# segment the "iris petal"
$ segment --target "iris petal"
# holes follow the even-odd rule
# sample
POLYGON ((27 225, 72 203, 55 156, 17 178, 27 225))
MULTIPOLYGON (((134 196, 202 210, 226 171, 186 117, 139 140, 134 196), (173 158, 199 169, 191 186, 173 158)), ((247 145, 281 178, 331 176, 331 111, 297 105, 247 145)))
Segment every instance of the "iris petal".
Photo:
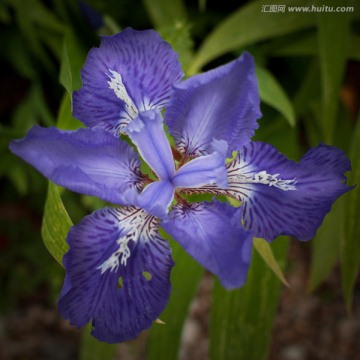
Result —
POLYGON ((11 151, 29 163, 49 179, 59 185, 80 193, 96 196, 113 203, 128 204, 127 197, 135 197, 141 189, 143 179, 140 172, 140 164, 136 154, 129 145, 103 130, 99 129, 80 129, 76 131, 64 131, 53 128, 43 128, 35 126, 28 133, 24 139, 14 141, 10 143, 11 151))
POLYGON ((178 81, 183 75, 178 57, 169 44, 162 40, 156 32, 151 30, 138 31, 128 28, 113 36, 102 36, 100 48, 93 48, 89 53, 81 74, 83 86, 73 94, 73 115, 89 127, 101 127, 117 135, 122 132, 125 126, 140 112, 156 108, 162 109, 167 103, 172 91, 172 85, 178 81))
POLYGON ((173 184, 169 181, 165 180, 166 181, 160 181, 154 182, 145 187, 145 188, 138 198, 137 205, 153 215, 159 218, 164 218, 168 212, 168 209, 174 197, 174 188, 173 184))
POLYGON ((194 188, 206 185, 214 184, 224 188, 227 188, 227 173, 225 165, 227 147, 227 143, 224 141, 214 141, 214 152, 208 155, 200 156, 183 165, 177 172, 172 181, 173 185, 180 188, 194 188))
POLYGON ((63 317, 70 320, 71 324, 80 327, 91 321, 93 326, 92 335, 98 339, 110 343, 125 341, 137 337, 141 331, 150 327, 153 321, 157 319, 167 303, 171 288, 169 277, 173 263, 170 250, 166 241, 158 235, 156 219, 144 211, 133 207, 126 207, 118 209, 107 208, 97 211, 86 217, 77 225, 71 228, 67 240, 70 246, 70 250, 64 257, 64 264, 67 271, 64 287, 59 300, 59 309, 63 317))
POLYGON ((223 286, 230 289, 242 286, 245 283, 251 258, 252 248, 252 237, 250 232, 243 230, 239 220, 239 209, 236 209, 224 203, 216 202, 209 203, 203 202, 204 203, 181 204, 175 206, 168 219, 160 225, 183 247, 183 248, 203 266, 218 276, 223 286))
POLYGON ((163 128, 163 120, 160 113, 154 109, 141 114, 128 125, 125 130, 130 137, 132 141, 136 146, 141 156, 161 180, 167 180, 172 178, 175 172, 175 167, 171 148, 163 128))
POLYGON ((261 116, 260 109, 260 101, 253 59, 248 53, 244 53, 240 58, 230 63, 205 73, 194 76, 180 83, 174 85, 174 92, 165 114, 165 122, 169 128, 169 132, 174 138, 179 151, 187 155, 198 155, 210 153, 213 139, 224 140, 229 144, 228 154, 231 158, 231 153, 249 141, 258 125, 256 120, 261 116))
POLYGON ((244 210, 242 215, 245 229, 251 230, 256 237, 262 237, 270 241, 281 234, 291 235, 301 240, 309 240, 314 236, 324 217, 330 211, 332 203, 341 195, 352 188, 346 185, 345 172, 351 170, 350 162, 342 151, 332 146, 321 145, 308 151, 298 164, 289 160, 268 143, 252 142, 244 147, 232 163, 228 164, 229 184, 226 194, 234 197, 243 202, 244 210))

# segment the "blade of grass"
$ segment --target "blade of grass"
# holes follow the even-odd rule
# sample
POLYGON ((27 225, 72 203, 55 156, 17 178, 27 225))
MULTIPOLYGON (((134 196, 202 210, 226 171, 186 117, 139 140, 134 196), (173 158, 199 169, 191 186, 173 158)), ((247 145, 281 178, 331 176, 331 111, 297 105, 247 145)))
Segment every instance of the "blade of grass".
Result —
POLYGON ((330 213, 326 217, 320 228, 319 228, 315 237, 311 242, 312 249, 311 256, 310 277, 308 287, 308 291, 314 291, 328 276, 335 265, 339 257, 340 245, 340 232, 339 219, 343 210, 343 199, 339 199, 334 205, 330 213))
POLYGON ((342 275, 342 281, 343 293, 348 310, 351 310, 354 287, 360 266, 360 223, 359 219, 360 209, 360 189, 359 185, 360 173, 360 117, 359 115, 352 140, 351 146, 350 157, 352 164, 352 170, 348 176, 348 183, 351 185, 357 184, 357 187, 344 196, 344 202, 342 222, 342 230, 341 234, 342 238, 341 251, 342 275))
MULTIPOLYGON (((298 12, 280 12, 276 13, 262 12, 264 1, 260 0, 251 2, 240 8, 218 25, 208 36, 203 42, 194 59, 189 70, 190 75, 197 73, 206 64, 218 57, 233 50, 237 50, 251 44, 264 40, 269 39, 293 32, 309 28, 315 25, 315 19, 314 14, 310 13, 305 14, 298 12)), ((286 2, 287 7, 297 5, 303 6, 312 3, 306 0, 290 0, 286 2)), ((279 0, 272 0, 271 5, 283 5, 285 1, 279 0)))
POLYGON ((276 79, 268 70, 263 68, 257 67, 256 70, 260 95, 261 98, 264 102, 278 110, 286 119, 291 126, 295 126, 295 114, 293 106, 289 98, 279 82, 276 79))
POLYGON ((289 287, 289 285, 281 269, 281 268, 274 255, 272 249, 270 245, 266 240, 259 238, 254 238, 253 241, 254 247, 255 249, 268 266, 283 284, 289 287))
MULTIPOLYGON (((147 360, 160 360, 177 359, 183 326, 186 319, 191 301, 193 298, 199 282, 203 274, 203 268, 194 260, 175 242, 171 240, 172 254, 175 262, 175 266, 172 271, 171 275, 172 291, 169 302, 164 312, 160 315, 160 319, 166 324, 154 324, 150 330, 148 335, 147 352, 147 360)), ((163 237, 170 238, 166 233, 162 232, 163 237)))
POLYGON ((166 0, 144 0, 144 4, 151 19, 154 25, 159 28, 172 25, 176 22, 183 22, 186 18, 186 9, 182 0, 174 0, 170 1, 166 0))
POLYGON ((52 256, 62 265, 62 261, 63 255, 67 252, 68 248, 66 241, 67 234, 72 224, 71 220, 62 202, 59 191, 59 187, 49 181, 48 192, 44 212, 41 232, 45 245, 52 256))
MULTIPOLYGON (((213 296, 211 319, 210 350, 210 359, 215 360, 265 360, 267 357, 274 317, 276 312, 281 285, 279 280, 255 251, 253 257, 246 285, 239 290, 227 291, 216 281, 213 296)), ((282 269, 285 265, 285 257, 288 247, 287 238, 281 237, 271 244, 272 249, 277 259, 281 264, 282 269)))
MULTIPOLYGON (((319 52, 322 80, 322 107, 321 122, 323 133, 323 137, 326 143, 333 143, 334 136, 334 132, 336 125, 337 113, 339 105, 339 97, 340 87, 343 77, 347 58, 348 40, 350 32, 350 13, 322 12, 317 13, 319 52)), ((346 6, 347 1, 331 0, 326 4, 333 7, 342 6, 346 6)), ((321 1, 317 4, 320 6, 321 1)))
POLYGON ((98 341, 90 335, 91 329, 91 324, 88 324, 82 333, 80 351, 80 360, 100 360, 98 359, 107 360, 114 360, 116 355, 117 345, 115 344, 110 344, 98 341))
POLYGON ((81 86, 80 71, 84 63, 86 56, 86 51, 82 46, 80 41, 78 40, 73 32, 69 30, 66 33, 64 37, 62 53, 59 80, 60 82, 71 96, 72 91, 77 89, 81 86))

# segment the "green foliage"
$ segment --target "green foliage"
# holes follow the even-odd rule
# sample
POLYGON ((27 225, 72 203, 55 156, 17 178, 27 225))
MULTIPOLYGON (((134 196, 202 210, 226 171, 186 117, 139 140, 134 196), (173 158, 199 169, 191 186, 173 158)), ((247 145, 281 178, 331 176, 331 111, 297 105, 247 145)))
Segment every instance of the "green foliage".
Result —
POLYGON ((265 240, 260 238, 254 238, 253 241, 254 248, 267 265, 284 285, 289 286, 289 285, 273 253, 271 245, 265 240))
MULTIPOLYGON (((350 20, 350 13, 319 13, 317 18, 318 26, 319 52, 322 77, 322 112, 320 121, 322 126, 324 140, 328 143, 332 143, 334 138, 334 132, 336 125, 339 92, 343 77, 346 63, 347 55, 350 20), (333 25, 336 21, 336 26, 333 25)), ((348 1, 331 0, 328 5, 335 6, 346 6, 348 1)))
POLYGON ((72 31, 68 31, 65 36, 64 39, 62 54, 59 81, 65 88, 70 95, 72 94, 72 91, 77 89, 81 87, 80 71, 82 67, 86 57, 86 52, 81 43, 76 37, 72 31))
POLYGON ((273 106, 276 109, 285 117, 291 126, 295 126, 295 115, 294 111, 293 106, 291 102, 286 93, 273 75, 267 70, 257 66, 256 72, 260 94, 261 100, 269 105, 273 106))
MULTIPOLYGON (((195 292, 203 271, 202 267, 194 260, 175 242, 171 240, 172 255, 176 264, 173 269, 171 275, 172 291, 169 302, 165 310, 159 318, 166 324, 154 324, 148 334, 147 355, 147 359, 152 360, 159 360, 176 359, 179 349, 182 329, 187 316, 190 303, 194 296, 195 292)), ((166 233, 162 232, 162 235, 169 240, 170 238, 166 233)))
POLYGON ((331 212, 326 217, 322 225, 317 232, 316 236, 311 243, 312 247, 311 267, 309 283, 308 285, 309 291, 314 291, 328 276, 339 258, 340 248, 340 221, 345 199, 341 198, 334 205, 331 212))
MULTIPOLYGON (((315 22, 314 16, 310 13, 305 16, 300 13, 282 13, 270 14, 261 12, 262 6, 265 3, 262 0, 250 2, 232 14, 217 26, 205 39, 195 57, 189 72, 193 74, 197 72, 207 63, 219 56, 231 51, 237 50, 254 43, 264 40, 301 30, 314 26, 315 22)), ((291 0, 286 2, 287 6, 296 5, 308 5, 310 1, 291 0)), ((276 5, 285 3, 280 0, 274 0, 271 4, 276 5)))
POLYGON ((60 105, 60 109, 59 111, 57 123, 57 127, 64 130, 74 130, 84 126, 80 121, 74 118, 73 117, 71 111, 71 100, 69 94, 66 93, 63 98, 60 105))
POLYGON ((49 182, 49 185, 46 203, 45 205, 42 229, 41 233, 42 233, 43 240, 48 250, 55 259, 62 265, 62 261, 63 255, 67 252, 68 248, 66 241, 66 237, 69 230, 72 225, 71 219, 70 219, 62 202, 60 195, 58 186, 49 182))
MULTIPOLYGON (((321 141, 338 145, 346 151, 351 143, 349 152, 353 169, 348 176, 350 184, 356 184, 360 178, 360 119, 352 120, 345 113, 339 97, 348 60, 360 60, 359 10, 355 8, 355 13, 320 13, 288 12, 266 13, 261 11, 264 0, 246 1, 241 7, 235 8, 236 4, 212 3, 201 0, 193 2, 158 0, 131 1, 89 0, 85 2, 100 12, 104 20, 101 32, 108 35, 126 26, 137 28, 156 28, 178 53, 186 75, 197 74, 203 67, 207 69, 235 58, 244 50, 250 51, 258 62, 257 73, 262 103, 263 118, 255 139, 271 142, 291 158, 298 159, 309 146, 315 146, 321 141)), ((0 5, 0 14, 2 51, 0 59, 16 76, 8 81, 12 83, 20 82, 20 86, 13 91, 18 97, 15 107, 0 114, 5 119, 0 126, 0 178, 8 184, 2 189, 2 196, 20 197, 47 193, 41 233, 47 249, 60 264, 67 249, 66 236, 72 223, 64 204, 73 204, 66 193, 61 196, 61 188, 51 183, 45 189, 45 182, 29 167, 25 166, 6 150, 9 139, 22 137, 33 124, 48 126, 55 124, 55 112, 58 107, 57 126, 62 129, 74 129, 84 126, 71 115, 71 93, 81 86, 80 71, 90 46, 99 45, 95 33, 85 21, 76 2, 69 0, 4 0, 0 5)), ((211 358, 218 360, 266 359, 281 286, 281 282, 286 283, 284 272, 288 243, 287 239, 281 238, 270 244, 255 238, 253 258, 248 279, 244 288, 230 292, 223 289, 216 280, 213 290, 210 337, 211 358)), ((355 284, 360 264, 360 227, 358 217, 360 210, 360 193, 358 186, 336 203, 312 242, 309 290, 315 290, 330 273, 340 256, 344 297, 347 307, 351 307, 355 284)), ((166 324, 154 324, 148 333, 146 349, 148 359, 177 359, 182 330, 192 300, 203 272, 202 268, 170 239, 176 264, 171 275, 173 291, 167 308, 160 317, 166 324)), ((94 341, 86 328, 82 341, 81 360, 114 358, 115 347, 94 341)), ((78 208, 67 206, 74 221, 82 214, 103 206, 92 197, 76 198, 78 208)), ((8 283, 19 283, 27 277, 20 266, 12 274, 8 283)), ((315 2, 308 0, 288 0, 286 6, 313 6, 315 2)), ((356 6, 353 1, 343 2, 332 0, 329 6, 356 6)), ((38 247, 28 245, 30 250, 23 253, 30 259, 37 255, 38 247)), ((273 0, 271 5, 283 5, 285 1, 273 0)), ((30 207, 36 207, 36 201, 28 199, 30 207)), ((41 283, 42 278, 35 278, 35 284, 41 283)), ((23 230, 24 235, 28 228, 22 224, 23 230)))
POLYGON ((360 261, 360 224, 359 220, 360 206, 360 190, 359 186, 360 172, 360 117, 358 119, 351 145, 350 156, 352 163, 352 171, 348 174, 350 184, 357 185, 355 189, 348 193, 344 198, 343 216, 342 237, 342 250, 341 255, 342 269, 343 291, 347 307, 350 310, 356 278, 359 271, 360 261))
POLYGON ((171 26, 175 23, 179 23, 183 22, 186 18, 186 10, 184 4, 182 0, 175 0, 171 1, 163 0, 144 0, 144 3, 154 26, 160 28, 165 26, 171 26))
MULTIPOLYGON (((256 360, 266 360, 267 356, 273 321, 277 306, 280 290, 280 281, 268 267, 256 252, 253 252, 253 257, 247 281, 244 287, 240 289, 232 291, 227 291, 216 281, 213 293, 213 298, 211 318, 210 341, 210 358, 214 360, 233 360, 237 359, 256 360)), ((286 238, 279 238, 272 245, 272 249, 283 270, 285 264, 284 258, 287 251, 288 243, 286 238)))
POLYGON ((79 360, 97 360, 102 359, 107 360, 111 360, 115 358, 117 347, 115 344, 109 344, 102 342, 98 341, 90 335, 91 331, 91 324, 88 324, 85 328, 82 334, 81 345, 81 350, 79 360))

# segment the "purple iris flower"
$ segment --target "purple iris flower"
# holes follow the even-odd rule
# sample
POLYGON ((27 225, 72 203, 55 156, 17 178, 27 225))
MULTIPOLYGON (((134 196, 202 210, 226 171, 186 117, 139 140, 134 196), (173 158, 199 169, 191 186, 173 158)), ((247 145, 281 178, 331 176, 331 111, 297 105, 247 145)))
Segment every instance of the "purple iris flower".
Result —
POLYGON ((335 199, 348 190, 344 173, 350 169, 350 164, 344 153, 335 147, 324 145, 311 149, 298 164, 287 159, 269 144, 249 141, 257 127, 257 119, 261 116, 259 96, 252 57, 246 53, 231 63, 182 81, 183 73, 176 54, 154 31, 137 31, 127 29, 116 35, 102 38, 100 47, 91 50, 82 71, 82 88, 73 94, 73 114, 89 127, 75 131, 62 131, 55 128, 33 127, 23 140, 12 141, 10 149, 54 182, 76 192, 97 196, 115 205, 96 211, 71 228, 67 238, 70 249, 63 259, 66 275, 59 301, 59 311, 73 324, 80 327, 92 320, 92 334, 100 340, 112 343, 133 339, 156 320, 166 305, 171 291, 170 273, 174 264, 168 244, 159 233, 159 225, 203 266, 218 276, 223 286, 230 289, 242 286, 245 282, 251 258, 253 235, 270 241, 281 234, 292 235, 303 241, 312 238, 335 199), (216 199, 209 202, 188 202, 186 195, 195 193, 228 196, 240 201, 238 209, 216 199), (139 156, 147 163, 153 174, 141 173, 139 156), (176 145, 171 147, 164 129, 164 122, 176 145), (121 139, 120 134, 128 137, 137 150, 121 139))

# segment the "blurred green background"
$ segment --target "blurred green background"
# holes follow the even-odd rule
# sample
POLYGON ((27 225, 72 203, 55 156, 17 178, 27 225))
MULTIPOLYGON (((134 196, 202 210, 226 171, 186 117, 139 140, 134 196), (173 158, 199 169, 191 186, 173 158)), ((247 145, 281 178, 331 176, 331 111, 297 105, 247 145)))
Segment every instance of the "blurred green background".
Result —
POLYGON ((0 185, 0 359, 84 359, 212 359, 247 360, 356 359, 360 351, 360 287, 358 275, 360 260, 360 194, 359 187, 338 200, 311 243, 300 243, 293 239, 279 238, 267 249, 261 241, 257 242, 248 281, 243 289, 227 292, 172 241, 176 266, 172 273, 173 292, 168 306, 161 318, 167 325, 156 324, 137 340, 120 346, 102 344, 68 326, 56 313, 56 301, 65 272, 46 249, 59 259, 66 249, 65 234, 71 222, 76 223, 86 214, 102 206, 101 200, 64 191, 51 185, 32 168, 11 154, 7 149, 10 139, 21 138, 35 124, 73 129, 82 125, 71 116, 70 94, 81 85, 79 72, 90 48, 99 44, 98 34, 111 35, 128 26, 138 29, 155 28, 179 53, 186 77, 215 67, 237 58, 244 49, 255 57, 263 114, 255 139, 270 142, 290 158, 297 160, 311 147, 321 142, 338 146, 351 157, 353 170, 348 176, 349 184, 360 183, 360 5, 357 1, 275 0, 268 1, 150 0, 1 0, 0 5, 0 185), (278 271, 283 271, 291 288, 283 287, 278 271), (326 11, 326 5, 335 11, 326 11))

